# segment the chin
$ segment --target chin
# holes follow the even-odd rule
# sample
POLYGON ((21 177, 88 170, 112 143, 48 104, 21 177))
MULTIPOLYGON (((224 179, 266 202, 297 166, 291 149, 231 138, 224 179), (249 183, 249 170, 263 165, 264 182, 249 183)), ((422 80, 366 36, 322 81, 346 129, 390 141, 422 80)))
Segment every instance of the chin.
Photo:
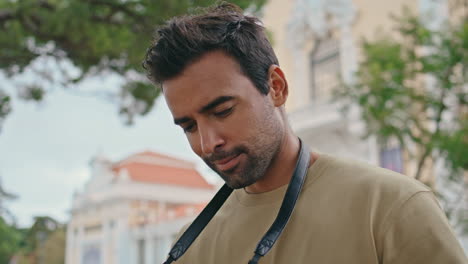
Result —
POLYGON ((237 177, 233 175, 229 175, 221 174, 221 176, 225 182, 227 186, 228 186, 233 189, 240 189, 245 187, 251 184, 249 184, 243 181, 237 177))
POLYGON ((224 174, 220 174, 223 179, 228 186, 233 189, 239 189, 247 187, 253 184, 259 180, 257 177, 243 178, 241 175, 243 174, 234 174, 228 175, 224 174))
POLYGON ((226 185, 233 189, 241 189, 251 185, 252 184, 247 184, 236 182, 232 183, 234 182, 226 182, 226 185))

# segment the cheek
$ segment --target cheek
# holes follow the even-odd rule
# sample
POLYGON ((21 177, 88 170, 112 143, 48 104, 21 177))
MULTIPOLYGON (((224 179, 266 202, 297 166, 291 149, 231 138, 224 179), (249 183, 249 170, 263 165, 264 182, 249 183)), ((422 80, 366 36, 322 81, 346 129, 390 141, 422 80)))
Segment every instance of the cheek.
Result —
POLYGON ((246 118, 242 119, 240 125, 236 125, 233 129, 228 131, 225 136, 230 148, 235 147, 244 146, 242 147, 252 148, 252 146, 255 146, 259 138, 259 131, 258 127, 260 124, 253 119, 251 115, 246 118))
POLYGON ((263 114, 266 112, 265 111, 264 109, 260 109, 260 107, 254 107, 250 112, 245 114, 243 119, 239 121, 240 125, 237 126, 238 133, 240 133, 246 135, 254 134, 258 133, 258 130, 263 126, 266 121, 267 115, 263 114))
POLYGON ((186 136, 188 143, 189 143, 192 150, 197 156, 201 157, 202 152, 201 149, 199 139, 198 135, 197 137, 195 132, 191 134, 186 134, 186 136))

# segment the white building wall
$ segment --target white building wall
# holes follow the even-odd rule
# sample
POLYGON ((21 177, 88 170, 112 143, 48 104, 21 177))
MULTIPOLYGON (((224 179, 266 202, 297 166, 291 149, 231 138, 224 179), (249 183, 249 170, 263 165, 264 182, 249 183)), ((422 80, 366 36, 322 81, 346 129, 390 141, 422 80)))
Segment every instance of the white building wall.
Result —
POLYGON ((73 217, 68 226, 67 233, 66 264, 83 264, 84 249, 97 248, 99 252, 99 264, 130 264, 137 263, 138 257, 137 243, 139 239, 144 239, 145 247, 144 254, 145 264, 160 263, 159 259, 165 259, 172 243, 176 235, 185 224, 193 220, 195 216, 175 219, 160 223, 141 226, 132 226, 131 217, 135 212, 134 203, 139 200, 142 205, 151 201, 157 201, 161 205, 148 217, 148 221, 155 221, 158 215, 165 215, 167 203, 186 204, 201 203, 207 201, 213 194, 215 190, 193 190, 183 187, 165 186, 128 182, 125 187, 123 183, 115 183, 107 188, 101 188, 98 193, 85 193, 76 195, 72 212, 73 217), (100 226, 99 230, 89 232, 89 226, 100 226))
POLYGON ((116 250, 115 255, 117 258, 117 264, 122 264, 133 263, 131 258, 130 237, 130 236, 127 219, 121 218, 119 218, 116 223, 116 250))
POLYGON ((263 19, 268 30, 272 31, 274 48, 290 85, 290 90, 287 108, 293 130, 309 144, 313 149, 342 156, 347 156, 367 161, 374 164, 379 164, 379 153, 380 149, 375 138, 371 137, 364 141, 361 137, 364 133, 365 124, 361 121, 358 107, 352 107, 345 117, 338 111, 340 106, 332 103, 328 100, 311 100, 311 54, 319 40, 325 39, 331 36, 339 41, 339 62, 341 76, 345 82, 353 82, 353 73, 357 70, 359 60, 362 59, 360 44, 363 38, 371 40, 380 34, 391 34, 395 23, 389 14, 398 14, 406 7, 416 12, 421 12, 421 3, 429 1, 423 0, 398 0, 392 1, 376 0, 269 0, 263 13, 263 19))

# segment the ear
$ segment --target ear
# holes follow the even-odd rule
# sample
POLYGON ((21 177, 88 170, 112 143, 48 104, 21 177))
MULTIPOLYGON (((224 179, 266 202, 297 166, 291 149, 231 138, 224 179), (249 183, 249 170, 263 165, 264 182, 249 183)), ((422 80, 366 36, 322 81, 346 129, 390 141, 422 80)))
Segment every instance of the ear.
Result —
POLYGON ((288 95, 288 85, 284 73, 278 65, 271 65, 268 72, 269 80, 269 85, 270 89, 269 94, 275 106, 278 107, 284 105, 287 99, 288 95))

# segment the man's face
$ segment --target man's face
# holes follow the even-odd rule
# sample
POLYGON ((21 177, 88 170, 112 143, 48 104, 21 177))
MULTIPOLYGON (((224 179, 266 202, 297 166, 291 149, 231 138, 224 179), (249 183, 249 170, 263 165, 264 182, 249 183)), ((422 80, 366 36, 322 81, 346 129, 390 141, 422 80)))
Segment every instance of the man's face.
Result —
POLYGON ((238 63, 232 58, 217 50, 204 55, 197 61, 190 65, 178 76, 163 83, 163 89, 165 98, 174 118, 175 123, 183 128, 189 142, 194 152, 204 160, 206 164, 219 174, 231 188, 241 188, 251 185, 264 176, 265 172, 279 151, 285 129, 280 121, 279 109, 274 106, 269 95, 264 95, 259 92, 247 76, 243 74, 238 63))

